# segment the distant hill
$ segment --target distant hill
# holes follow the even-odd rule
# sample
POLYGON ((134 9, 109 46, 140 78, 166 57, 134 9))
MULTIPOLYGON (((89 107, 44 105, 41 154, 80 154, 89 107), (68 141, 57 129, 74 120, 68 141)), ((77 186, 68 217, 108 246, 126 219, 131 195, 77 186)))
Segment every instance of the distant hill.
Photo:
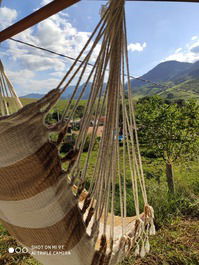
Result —
POLYGON ((192 79, 199 79, 199 61, 196 62, 190 65, 190 67, 184 71, 181 72, 173 78, 173 81, 178 82, 178 83, 181 82, 192 79))
MULTIPOLYGON (((72 95, 73 92, 75 88, 75 86, 69 86, 63 94, 62 93, 61 99, 69 99, 72 95)), ((36 93, 32 93, 21 97, 22 98, 27 98, 38 99, 43 97, 45 95, 43 94, 36 93)), ((87 87, 86 87, 81 99, 83 100, 88 99, 92 83, 88 83, 87 87)), ((75 98, 76 99, 78 98, 82 90, 84 85, 85 85, 85 83, 83 84, 78 88, 75 98)))
MULTIPOLYGON (((172 80, 181 73, 188 70, 192 65, 191 63, 183 63, 175 61, 167 61, 159 64, 151 70, 142 76, 140 77, 143 79, 149 80, 155 82, 167 82, 172 80)), ((134 87, 138 87, 143 86, 143 81, 137 80, 132 80, 132 86, 134 87)))
MULTIPOLYGON (((174 61, 167 61, 159 64, 140 78, 151 81, 162 85, 156 85, 149 83, 136 79, 131 80, 131 83, 134 97, 137 98, 154 95, 159 95, 163 97, 174 98, 185 98, 183 99, 192 98, 199 98, 199 61, 193 63, 189 63, 174 61)), ((74 91, 75 86, 69 86, 63 94, 61 99, 69 99, 74 91)), ((87 87, 85 89, 82 99, 84 100, 88 99, 91 88, 92 83, 88 83, 87 87)), ((24 96, 21 98, 31 98, 38 99, 44 96, 43 94, 32 93, 24 96)), ((78 89, 75 99, 77 99, 80 94, 82 89, 85 84, 82 84, 78 89)))
MULTIPOLYGON (((69 99, 72 95, 73 92, 75 88, 75 86, 70 86, 70 88, 69 86, 63 94, 61 98, 64 99, 69 99)), ((81 98, 83 100, 88 99, 89 97, 90 92, 92 84, 92 83, 89 82, 86 87, 84 92, 81 98)), ((82 90, 85 85, 85 83, 80 86, 79 87, 76 94, 74 99, 78 99, 78 98, 80 95, 82 90)))
MULTIPOLYGON (((72 95, 73 92, 75 88, 75 86, 69 86, 63 94, 62 93, 61 99, 69 99, 72 95)), ((82 96, 81 99, 88 99, 90 92, 92 83, 88 83, 82 96)), ((21 97, 22 98, 33 98, 38 99, 43 97, 45 95, 43 94, 36 93, 32 93, 21 97)), ((84 85, 85 87, 85 83, 80 86, 79 87, 76 94, 75 99, 77 99, 80 95, 81 92, 83 88, 84 85)))
POLYGON ((192 98, 199 98, 199 61, 192 63, 188 63, 173 61, 168 61, 161 63, 155 67, 147 73, 140 77, 146 80, 148 80, 162 85, 156 85, 148 83, 138 80, 132 80, 131 83, 133 91, 134 96, 138 98, 145 96, 149 96, 157 94, 164 97, 175 98, 185 98, 183 99, 192 98))
POLYGON ((34 93, 30 93, 32 94, 27 94, 27 95, 20 97, 23 98, 29 98, 38 99, 43 97, 44 95, 45 94, 34 93))

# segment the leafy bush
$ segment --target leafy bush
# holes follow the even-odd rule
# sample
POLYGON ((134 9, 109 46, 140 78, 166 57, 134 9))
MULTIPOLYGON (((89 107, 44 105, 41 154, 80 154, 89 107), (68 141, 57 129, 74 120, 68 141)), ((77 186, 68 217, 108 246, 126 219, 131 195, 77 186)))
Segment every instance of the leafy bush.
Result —
POLYGON ((60 149, 60 153, 66 153, 70 151, 72 148, 73 150, 73 147, 75 143, 75 141, 76 135, 72 134, 73 135, 66 135, 64 139, 64 143, 62 145, 60 149))
MULTIPOLYGON (((91 135, 88 135, 85 142, 83 150, 83 152, 88 152, 90 143, 91 143, 91 135)), ((98 136, 95 140, 93 148, 93 150, 97 150, 96 149, 98 150, 99 143, 101 138, 99 137, 98 136)))

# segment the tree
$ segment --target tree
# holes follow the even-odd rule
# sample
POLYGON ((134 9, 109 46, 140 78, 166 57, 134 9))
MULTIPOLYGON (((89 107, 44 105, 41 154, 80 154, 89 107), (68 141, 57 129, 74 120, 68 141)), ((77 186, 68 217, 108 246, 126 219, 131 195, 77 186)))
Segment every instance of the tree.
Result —
POLYGON ((150 149, 154 151, 157 155, 165 160, 166 166, 166 173, 169 192, 174 193, 175 190, 174 181, 173 164, 180 159, 185 159, 189 160, 198 155, 199 151, 199 106, 197 102, 192 100, 187 102, 182 105, 174 103, 175 104, 167 104, 160 98, 156 96, 144 98, 139 101, 136 107, 137 113, 137 121, 139 128, 139 132, 140 140, 150 149))
POLYGON ((54 124, 61 120, 62 116, 62 112, 61 114, 58 110, 54 109, 50 111, 47 116, 45 120, 46 123, 49 124, 54 124))
POLYGON ((76 109, 76 113, 75 113, 77 118, 82 118, 83 116, 85 107, 82 105, 78 105, 76 109))

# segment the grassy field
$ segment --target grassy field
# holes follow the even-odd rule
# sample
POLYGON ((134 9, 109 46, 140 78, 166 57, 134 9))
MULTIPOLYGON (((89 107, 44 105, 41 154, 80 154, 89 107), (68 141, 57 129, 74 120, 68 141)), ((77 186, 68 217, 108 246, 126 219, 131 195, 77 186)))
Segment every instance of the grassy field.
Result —
MULTIPOLYGON (((69 100, 64 100, 62 99, 58 101, 54 108, 55 109, 61 111, 63 110, 66 105, 68 101, 69 100)), ((29 104, 38 100, 39 99, 24 98, 20 98, 21 101, 23 105, 25 105, 29 104)), ((80 100, 80 103, 79 104, 84 106, 87 102, 87 100, 80 100)), ((73 104, 75 101, 74 99, 73 104)))
POLYGON ((192 79, 194 80, 188 80, 184 82, 174 86, 173 87, 168 89, 162 93, 160 93, 158 94, 164 97, 168 97, 166 96, 170 93, 172 93, 174 98, 181 99, 188 99, 193 98, 198 100, 199 98, 199 91, 198 86, 199 88, 199 83, 197 79, 192 79))

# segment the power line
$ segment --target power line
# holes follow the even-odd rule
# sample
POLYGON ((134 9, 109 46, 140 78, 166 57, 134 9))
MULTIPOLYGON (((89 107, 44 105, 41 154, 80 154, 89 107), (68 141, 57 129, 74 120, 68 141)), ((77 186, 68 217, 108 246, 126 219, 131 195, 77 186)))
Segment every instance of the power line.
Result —
MULTIPOLYGON (((25 50, 22 50, 18 48, 9 48, 9 49, 5 47, 1 46, 1 43, 0 45, 0 49, 6 50, 4 51, 3 54, 7 55, 7 53, 5 51, 14 52, 18 53, 17 54, 17 55, 21 55, 22 56, 27 54, 25 50)), ((53 54, 51 57, 49 54, 48 58, 52 59, 56 59, 60 60, 65 61, 65 58, 61 58, 53 57, 53 54)), ((39 54, 40 57, 42 57, 46 58, 46 54, 39 54)), ((0 54, 1 56, 1 52, 0 54)))
MULTIPOLYGON (((23 42, 23 41, 12 38, 10 38, 10 40, 26 45, 31 47, 34 48, 47 52, 51 53, 52 54, 58 55, 58 56, 62 57, 75 61, 76 59, 70 56, 69 56, 62 54, 56 52, 45 48, 41 47, 25 42, 23 42)), ((93 66, 93 64, 89 63, 88 64, 88 65, 93 66)), ((83 62, 80 60, 78 60, 78 62, 83 62)))
MULTIPOLYGON (((53 54, 75 61, 76 59, 70 56, 59 53, 42 47, 26 42, 13 38, 10 38, 10 40, 14 41, 21 44, 34 48, 47 52, 53 54)), ((130 74, 130 78, 133 79, 139 80, 144 82, 146 83, 150 83, 159 87, 160 86, 165 88, 169 88, 168 86, 148 80, 138 77, 135 77, 131 75, 130 74)), ((90 66, 94 66, 93 64, 89 63, 87 64, 90 66)), ((78 62, 82 63, 82 60, 78 60, 78 62)), ((127 76, 126 74, 125 76, 127 76)))

